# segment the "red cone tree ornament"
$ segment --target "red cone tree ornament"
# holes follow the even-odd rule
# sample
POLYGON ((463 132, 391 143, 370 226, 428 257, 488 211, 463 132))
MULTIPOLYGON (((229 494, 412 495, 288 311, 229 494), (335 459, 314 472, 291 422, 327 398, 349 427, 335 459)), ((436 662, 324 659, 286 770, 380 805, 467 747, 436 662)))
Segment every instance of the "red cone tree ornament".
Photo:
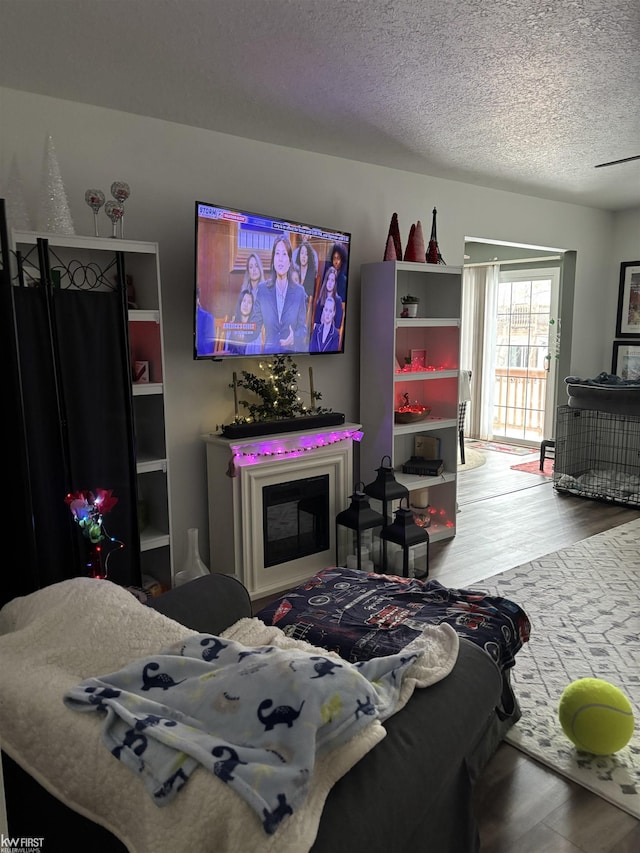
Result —
POLYGON ((439 264, 446 265, 438 246, 436 228, 436 217, 437 211, 435 207, 433 209, 432 226, 431 233, 426 256, 427 263, 434 264, 439 264))
POLYGON ((403 256, 400 235, 398 216, 394 211, 390 224, 387 241, 387 247, 385 251, 385 255, 384 260, 402 260, 403 256), (395 251, 395 259, 387 255, 389 241, 389 237, 392 239, 395 251))
POLYGON ((415 227, 414 238, 416 261, 424 263, 426 259, 425 245, 422 226, 420 220, 418 220, 415 227))
POLYGON ((415 233, 416 227, 414 222, 410 228, 410 230, 406 246, 403 260, 406 261, 412 261, 412 262, 417 260, 415 253, 415 233))
POLYGON ((383 260, 386 261, 391 261, 402 260, 402 258, 398 258, 396 254, 395 246, 392 235, 389 234, 387 241, 385 252, 383 260))

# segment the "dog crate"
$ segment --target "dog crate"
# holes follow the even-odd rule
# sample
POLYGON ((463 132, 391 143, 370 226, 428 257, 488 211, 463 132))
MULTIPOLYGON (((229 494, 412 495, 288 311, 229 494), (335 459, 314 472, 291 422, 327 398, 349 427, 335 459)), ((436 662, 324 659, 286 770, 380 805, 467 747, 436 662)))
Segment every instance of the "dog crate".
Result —
POLYGON ((615 414, 595 410, 574 408, 568 405, 557 408, 555 459, 553 478, 554 487, 558 492, 574 494, 582 497, 636 507, 640 507, 640 416, 615 414))

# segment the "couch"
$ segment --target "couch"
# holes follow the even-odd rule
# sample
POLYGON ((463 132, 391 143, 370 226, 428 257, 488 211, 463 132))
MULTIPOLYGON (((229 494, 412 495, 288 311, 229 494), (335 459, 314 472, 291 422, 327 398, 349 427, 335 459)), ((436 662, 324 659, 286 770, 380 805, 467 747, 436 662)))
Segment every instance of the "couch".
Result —
MULTIPOLYGON (((440 853, 472 853, 480 849, 472 801, 472 786, 505 734, 520 714, 508 677, 482 649, 462 637, 456 662, 449 675, 431 686, 415 691, 405 706, 385 722, 386 736, 333 784, 324 804, 311 853, 370 853, 375 850, 413 851, 428 850, 440 853)), ((102 853, 129 849, 138 853, 162 853, 157 849, 127 846, 118 838, 118 815, 105 819, 66 799, 53 778, 47 778, 3 733, 5 707, 0 703, 0 734, 10 835, 44 836, 46 851, 94 848, 102 853)), ((149 607, 166 618, 153 621, 154 630, 166 627, 167 636, 180 636, 180 625, 199 633, 220 634, 239 620, 251 617, 251 603, 246 589, 232 577, 214 573, 174 589, 152 600, 149 607)), ((200 850, 215 853, 238 853, 239 847, 208 847, 205 826, 202 839, 188 841, 190 853, 200 850)), ((0 611, 0 656, 2 652, 2 631, 11 631, 0 611)), ((147 608, 142 604, 128 619, 142 619, 147 608)), ((206 784, 195 776, 186 789, 206 784)), ((173 818, 180 824, 180 806, 176 805, 173 818)), ((202 808, 203 819, 216 820, 202 808)), ((208 784, 221 786, 213 776, 208 784)), ((266 844, 265 850, 279 849, 266 844)))

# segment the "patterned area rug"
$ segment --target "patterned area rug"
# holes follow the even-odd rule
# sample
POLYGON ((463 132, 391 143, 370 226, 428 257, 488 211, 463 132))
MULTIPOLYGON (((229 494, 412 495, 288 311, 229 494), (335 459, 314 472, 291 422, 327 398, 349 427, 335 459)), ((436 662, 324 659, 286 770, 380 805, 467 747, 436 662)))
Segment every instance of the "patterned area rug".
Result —
POLYGON ((460 460, 460 455, 458 451, 458 460, 457 471, 460 473, 480 467, 486 463, 486 455, 480 451, 465 446, 465 464, 462 464, 460 460))
POLYGON ((487 450, 514 454, 519 455, 529 455, 536 452, 536 448, 526 447, 496 442, 483 441, 472 439, 468 439, 465 443, 469 446, 479 450, 487 450))
POLYGON ((640 518, 473 585, 512 599, 523 607, 531 621, 531 639, 518 654, 512 673, 513 684, 522 708, 522 718, 508 734, 506 740, 520 750, 636 817, 640 817, 640 518), (599 677, 619 687, 629 699, 634 709, 636 728, 630 743, 613 756, 595 756, 577 750, 564 734, 557 718, 558 703, 563 690, 570 682, 583 677, 599 677))
POLYGON ((544 466, 543 471, 540 471, 539 464, 539 458, 533 461, 511 466, 511 470, 522 471, 535 474, 549 478, 553 477, 553 460, 549 458, 544 460, 544 466))

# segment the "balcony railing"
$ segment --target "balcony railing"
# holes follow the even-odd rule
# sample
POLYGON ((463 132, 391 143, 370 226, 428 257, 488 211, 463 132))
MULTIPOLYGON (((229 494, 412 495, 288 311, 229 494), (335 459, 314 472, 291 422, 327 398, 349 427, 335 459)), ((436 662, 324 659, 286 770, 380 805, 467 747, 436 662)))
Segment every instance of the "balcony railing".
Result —
POLYGON ((497 436, 535 443, 539 443, 544 438, 545 404, 546 391, 548 372, 543 369, 511 368, 495 368, 493 433, 497 436))

